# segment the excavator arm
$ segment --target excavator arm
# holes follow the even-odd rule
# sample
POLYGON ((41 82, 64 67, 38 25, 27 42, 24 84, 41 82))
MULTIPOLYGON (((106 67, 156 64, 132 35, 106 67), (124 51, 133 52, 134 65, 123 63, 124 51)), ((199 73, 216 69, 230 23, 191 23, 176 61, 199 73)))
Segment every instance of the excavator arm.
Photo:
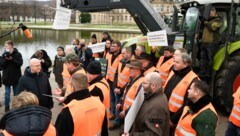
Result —
POLYGON ((67 8, 81 11, 82 12, 92 12, 109 11, 113 9, 125 9, 129 12, 144 35, 145 35, 150 31, 166 30, 168 35, 169 34, 173 34, 171 30, 164 21, 163 19, 152 6, 150 2, 147 0, 62 0, 61 2, 61 6, 67 8))

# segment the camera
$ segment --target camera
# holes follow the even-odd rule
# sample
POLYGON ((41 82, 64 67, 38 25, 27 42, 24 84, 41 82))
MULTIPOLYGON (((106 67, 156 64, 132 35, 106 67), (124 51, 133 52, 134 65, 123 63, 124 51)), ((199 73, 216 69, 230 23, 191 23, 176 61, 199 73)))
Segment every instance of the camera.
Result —
POLYGON ((10 52, 9 51, 5 51, 3 55, 3 57, 8 58, 10 57, 10 52))

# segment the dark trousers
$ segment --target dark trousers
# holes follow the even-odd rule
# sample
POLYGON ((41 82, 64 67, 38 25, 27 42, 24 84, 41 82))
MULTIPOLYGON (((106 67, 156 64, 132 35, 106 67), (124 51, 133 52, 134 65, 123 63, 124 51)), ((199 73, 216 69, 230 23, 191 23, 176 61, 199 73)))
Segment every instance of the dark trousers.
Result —
POLYGON ((231 122, 229 122, 228 125, 228 127, 226 131, 225 136, 240 136, 240 127, 238 127, 231 122))
POLYGON ((201 51, 200 67, 200 75, 205 76, 210 76, 211 70, 212 72, 213 52, 213 44, 203 43, 202 42, 201 51))

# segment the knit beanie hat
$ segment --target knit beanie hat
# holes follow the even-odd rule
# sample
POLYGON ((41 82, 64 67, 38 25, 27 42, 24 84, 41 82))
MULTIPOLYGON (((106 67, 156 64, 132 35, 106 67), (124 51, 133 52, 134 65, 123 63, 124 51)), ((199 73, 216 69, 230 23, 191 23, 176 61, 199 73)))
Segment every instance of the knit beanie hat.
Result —
POLYGON ((89 74, 96 75, 101 74, 101 66, 100 62, 96 61, 91 61, 88 65, 86 69, 86 70, 89 74))

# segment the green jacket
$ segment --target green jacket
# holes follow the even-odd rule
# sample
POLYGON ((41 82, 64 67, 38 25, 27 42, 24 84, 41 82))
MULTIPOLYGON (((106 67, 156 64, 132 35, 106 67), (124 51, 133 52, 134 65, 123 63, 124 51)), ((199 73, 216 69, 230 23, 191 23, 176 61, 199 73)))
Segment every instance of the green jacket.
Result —
MULTIPOLYGON (((199 115, 194 118, 191 125, 194 130, 195 130, 198 136, 215 136, 215 131, 217 124, 218 118, 214 112, 212 110, 208 109, 203 111, 199 114, 199 115)), ((210 96, 207 95, 198 100, 198 102, 189 105, 189 110, 190 114, 192 114, 197 113, 197 112, 208 104, 209 104, 211 99, 210 96)))
POLYGON ((220 38, 220 34, 219 31, 222 25, 222 21, 220 17, 216 16, 218 17, 211 18, 209 21, 205 21, 204 24, 203 34, 202 39, 202 43, 215 43, 219 42, 220 38))

